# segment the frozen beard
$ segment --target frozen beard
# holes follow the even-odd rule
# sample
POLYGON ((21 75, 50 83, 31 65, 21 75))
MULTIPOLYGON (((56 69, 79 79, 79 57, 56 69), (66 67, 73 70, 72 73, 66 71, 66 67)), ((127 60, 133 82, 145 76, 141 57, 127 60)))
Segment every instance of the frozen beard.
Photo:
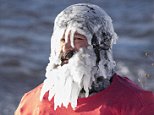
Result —
POLYGON ((45 93, 49 91, 48 101, 49 100, 51 100, 54 96, 54 109, 55 109, 59 106, 60 108, 62 104, 64 107, 65 105, 66 109, 69 104, 69 102, 74 110, 77 105, 77 100, 80 94, 80 92, 83 88, 85 92, 83 95, 86 97, 89 95, 89 89, 91 89, 92 82, 94 81, 94 75, 96 72, 96 58, 93 48, 89 47, 85 49, 80 49, 73 57, 69 59, 68 64, 66 64, 62 66, 57 66, 57 68, 51 70, 47 70, 46 77, 47 77, 45 81, 44 82, 43 87, 41 93, 40 99, 42 100, 43 97, 45 93))

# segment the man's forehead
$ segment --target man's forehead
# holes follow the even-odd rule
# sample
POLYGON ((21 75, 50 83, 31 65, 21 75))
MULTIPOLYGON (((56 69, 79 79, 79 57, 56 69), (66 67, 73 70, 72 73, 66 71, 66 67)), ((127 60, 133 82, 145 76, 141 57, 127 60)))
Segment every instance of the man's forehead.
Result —
POLYGON ((75 32, 74 37, 76 37, 85 38, 86 40, 86 36, 77 32, 75 32))
MULTIPOLYGON (((74 33, 74 38, 80 38, 87 39, 86 36, 77 32, 74 33)), ((62 39, 65 39, 65 31, 64 33, 62 39)), ((68 35, 68 37, 70 37, 71 31, 70 31, 68 35)))

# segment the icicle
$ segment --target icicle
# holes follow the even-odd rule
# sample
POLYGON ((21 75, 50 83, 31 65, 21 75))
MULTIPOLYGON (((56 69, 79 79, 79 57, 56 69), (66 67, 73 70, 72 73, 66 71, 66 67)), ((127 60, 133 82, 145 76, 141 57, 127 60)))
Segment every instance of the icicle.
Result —
POLYGON ((90 76, 88 77, 87 75, 83 77, 83 82, 85 93, 85 97, 88 97, 89 93, 90 83, 89 85, 91 77, 90 76))
POLYGON ((76 31, 75 27, 74 29, 73 27, 71 30, 70 39, 71 45, 74 49, 74 35, 76 31))
POLYGON ((64 87, 65 87, 64 90, 63 97, 61 97, 65 100, 63 100, 63 104, 66 108, 67 107, 70 101, 71 91, 72 82, 72 78, 70 76, 66 81, 66 83, 64 87))
POLYGON ((77 99, 79 95, 81 88, 79 89, 77 84, 73 83, 72 85, 71 98, 71 105, 74 110, 77 105, 77 99))
POLYGON ((58 106, 61 107, 62 103, 62 99, 61 95, 62 97, 61 92, 61 84, 57 83, 57 85, 55 85, 56 92, 54 98, 54 102, 55 106, 54 104, 55 108, 58 106))
POLYGON ((69 42, 68 41, 68 38, 70 33, 70 29, 71 31, 70 27, 67 27, 66 31, 65 32, 65 43, 69 42))
MULTIPOLYGON (((44 95, 49 89, 47 85, 43 85, 40 96, 40 101, 42 101, 44 95)), ((46 78, 44 81, 44 84, 48 84, 48 80, 46 78)))
POLYGON ((51 89, 53 90, 50 89, 49 92, 48 100, 51 101, 52 97, 53 98, 55 94, 55 88, 51 89))

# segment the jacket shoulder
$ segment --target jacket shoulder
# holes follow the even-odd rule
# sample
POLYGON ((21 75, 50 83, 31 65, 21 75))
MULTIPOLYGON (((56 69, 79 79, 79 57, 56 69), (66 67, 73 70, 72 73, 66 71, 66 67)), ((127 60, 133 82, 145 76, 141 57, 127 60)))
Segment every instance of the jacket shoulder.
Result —
MULTIPOLYGON (((26 93, 25 93, 20 102, 15 112, 15 115, 23 115, 32 114, 32 111, 34 114, 34 111, 39 111, 37 110, 40 104, 40 100, 39 100, 41 88, 42 88, 42 84, 41 84, 32 90, 26 93)), ((38 115, 37 113, 36 115, 38 115)))
POLYGON ((154 115, 154 104, 150 104, 146 106, 141 109, 138 115, 154 115))
POLYGON ((139 104, 144 107, 145 106, 149 105, 154 104, 154 93, 152 91, 148 91, 142 88, 126 77, 122 77, 118 76, 117 80, 119 83, 119 85, 120 83, 122 88, 123 86, 122 90, 123 88, 123 92, 127 93, 126 94, 127 97, 129 94, 130 100, 134 100, 134 103, 136 99, 137 103, 141 103, 139 104))

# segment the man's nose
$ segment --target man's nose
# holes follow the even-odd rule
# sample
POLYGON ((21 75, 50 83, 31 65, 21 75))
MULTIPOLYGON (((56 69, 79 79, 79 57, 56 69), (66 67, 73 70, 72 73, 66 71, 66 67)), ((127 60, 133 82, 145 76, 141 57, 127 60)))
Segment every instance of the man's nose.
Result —
POLYGON ((63 48, 63 52, 68 52, 73 50, 75 49, 71 46, 71 42, 69 40, 68 42, 64 44, 63 48))

